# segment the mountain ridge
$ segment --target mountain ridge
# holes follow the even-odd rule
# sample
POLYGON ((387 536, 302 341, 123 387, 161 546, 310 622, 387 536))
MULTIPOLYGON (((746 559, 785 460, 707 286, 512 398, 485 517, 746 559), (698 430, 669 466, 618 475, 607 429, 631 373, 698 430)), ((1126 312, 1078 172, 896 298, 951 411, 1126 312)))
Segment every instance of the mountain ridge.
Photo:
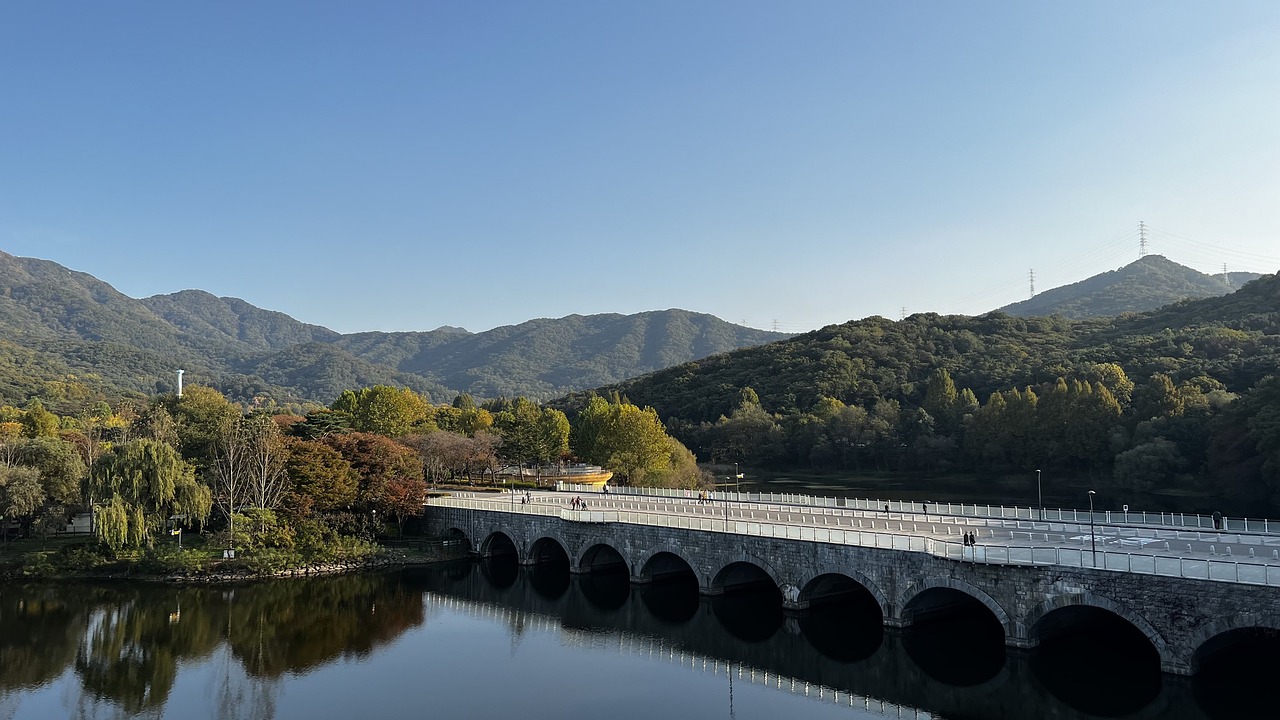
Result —
POLYGON ((187 369, 189 382, 208 382, 239 401, 330 402, 344 389, 375 384, 403 384, 444 403, 461 391, 481 397, 524 395, 537 399, 617 381, 668 364, 789 336, 737 326, 709 315, 674 309, 629 315, 611 313, 535 319, 478 333, 447 325, 429 331, 340 333, 231 297, 219 297, 197 288, 137 299, 126 296, 102 280, 48 260, 18 257, 0 251, 0 331, 11 343, 0 348, 14 360, 0 384, 1 400, 21 403, 39 383, 18 377, 21 366, 38 368, 38 379, 48 387, 63 381, 62 374, 119 393, 147 394, 172 391, 176 367, 187 369), (678 333, 649 332, 650 328, 680 329, 678 333))
POLYGON ((1225 295, 1260 277, 1258 273, 1237 272, 1225 275, 1207 275, 1158 255, 1145 256, 1116 270, 1100 273, 1080 281, 1046 290, 1029 299, 1007 305, 997 310, 1007 314, 1022 317, 1058 315, 1074 319, 1120 315, 1126 312, 1144 312, 1183 300, 1225 295))

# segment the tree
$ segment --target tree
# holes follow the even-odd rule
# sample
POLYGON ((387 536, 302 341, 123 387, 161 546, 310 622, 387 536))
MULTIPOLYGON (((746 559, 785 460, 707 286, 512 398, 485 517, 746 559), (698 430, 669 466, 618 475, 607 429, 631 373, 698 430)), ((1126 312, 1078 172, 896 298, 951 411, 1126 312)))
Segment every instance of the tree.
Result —
POLYGON ((38 437, 26 441, 17 449, 17 464, 37 469, 46 496, 51 503, 67 507, 79 505, 82 500, 82 482, 86 475, 86 469, 74 445, 61 439, 48 437, 38 437))
POLYGON ((333 410, 350 417, 352 429, 393 437, 403 436, 415 430, 426 430, 431 423, 430 406, 424 398, 411 390, 382 385, 364 388, 357 393, 346 390, 334 404, 333 410))
POLYGON ((185 458, 201 470, 209 466, 217 451, 217 447, 223 440, 227 428, 242 416, 240 408, 229 401, 218 391, 208 387, 192 386, 184 390, 183 397, 170 396, 161 401, 173 418, 178 442, 177 447, 185 458))
POLYGON ((328 436, 323 441, 347 460, 360 477, 355 504, 361 511, 373 509, 386 484, 395 477, 423 477, 422 462, 413 450, 383 436, 370 433, 355 432, 328 436))
POLYGON ((309 498, 317 511, 329 511, 347 508, 355 501, 360 479, 359 475, 337 450, 323 443, 291 438, 286 444, 287 456, 285 462, 285 471, 292 484, 294 492, 309 498))
POLYGON ((549 408, 541 408, 535 403, 522 397, 515 400, 510 410, 503 410, 495 415, 494 426, 502 439, 501 454, 506 460, 536 466, 557 460, 569 452, 570 425, 563 412, 549 408))
POLYGON ((45 494, 40 482, 39 473, 31 468, 14 468, 0 467, 0 521, 16 521, 23 523, 36 514, 45 503, 45 494))
POLYGON ((26 411, 23 415, 21 421, 24 435, 29 438, 46 437, 56 437, 60 426, 60 422, 57 416, 46 410, 39 399, 33 399, 28 405, 26 411))
POLYGON ((944 433, 950 433, 956 424, 956 410, 959 396, 955 384, 948 371, 944 368, 937 368, 930 375, 927 381, 926 390, 921 406, 935 421, 940 431, 944 433))
POLYGON ((575 438, 574 451, 579 457, 612 470, 624 481, 631 484, 643 484, 647 476, 661 475, 671 470, 672 446, 668 443, 669 438, 655 411, 651 408, 641 409, 626 401, 611 402, 596 397, 591 400, 578 418, 579 434, 575 438))
POLYGON ((422 513, 426 495, 426 485, 422 477, 411 477, 397 476, 389 479, 382 487, 381 491, 374 504, 376 509, 396 518, 400 536, 403 537, 403 521, 408 517, 422 513))
POLYGON ((1169 376, 1162 373, 1154 373, 1146 385, 1136 392, 1133 401, 1134 418, 1138 421, 1159 417, 1169 417, 1181 415, 1184 409, 1184 403, 1169 376))
POLYGON ((152 440, 143 439, 120 444, 99 459, 90 476, 92 497, 108 498, 105 504, 97 509, 96 533, 100 540, 114 549, 149 544, 154 534, 164 528, 170 517, 179 516, 188 524, 200 525, 206 521, 212 508, 212 498, 208 488, 195 482, 194 469, 169 445, 152 440))

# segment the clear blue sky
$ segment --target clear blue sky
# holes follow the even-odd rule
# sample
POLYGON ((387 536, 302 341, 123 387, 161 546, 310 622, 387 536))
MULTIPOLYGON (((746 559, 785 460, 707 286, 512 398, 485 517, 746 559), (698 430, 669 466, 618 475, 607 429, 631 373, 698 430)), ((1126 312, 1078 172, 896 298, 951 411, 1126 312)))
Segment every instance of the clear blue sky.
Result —
POLYGON ((236 297, 342 331, 424 329, 449 324, 480 330, 533 318, 678 307, 795 331, 901 309, 976 314, 1026 297, 1029 268, 1041 290, 1122 265, 1137 258, 1139 219, 1151 226, 1151 251, 1203 270, 1280 270, 1280 2, 709 2, 662 0, 639 2, 49 2, 0 3, 0 250, 49 259, 95 275, 134 297, 194 288, 236 297))

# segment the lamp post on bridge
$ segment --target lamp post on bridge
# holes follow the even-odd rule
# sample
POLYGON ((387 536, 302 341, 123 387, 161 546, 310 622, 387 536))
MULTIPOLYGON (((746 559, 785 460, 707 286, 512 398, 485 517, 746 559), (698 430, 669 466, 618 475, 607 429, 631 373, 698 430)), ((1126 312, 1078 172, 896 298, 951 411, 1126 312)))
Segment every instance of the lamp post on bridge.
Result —
MULTIPOLYGON (((723 501, 724 503, 724 522, 725 532, 728 532, 729 514, 729 501, 728 490, 729 484, 726 482, 723 501)), ((743 475, 739 470, 739 464, 735 462, 735 472, 733 478, 726 478, 733 481, 734 490, 736 496, 738 489, 738 481, 742 479, 743 475)))
POLYGON ((1089 490, 1088 495, 1090 507, 1090 530, 1091 542, 1092 566, 1096 568, 1096 544, 1095 525, 1093 503, 1093 498, 1096 493, 1094 490, 1089 490))
POLYGON ((1041 469, 1036 469, 1037 481, 1038 504, 1039 510, 1039 518, 1042 522, 1044 519, 1044 512, 1041 479, 1041 469))

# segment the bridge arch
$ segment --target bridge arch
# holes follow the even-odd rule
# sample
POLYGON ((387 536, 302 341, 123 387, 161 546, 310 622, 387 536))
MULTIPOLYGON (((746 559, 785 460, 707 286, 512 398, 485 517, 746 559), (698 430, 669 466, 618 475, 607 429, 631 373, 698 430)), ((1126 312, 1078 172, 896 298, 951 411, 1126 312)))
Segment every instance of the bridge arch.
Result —
POLYGON ((1227 635, 1251 630, 1270 631, 1280 635, 1280 615, 1269 613, 1247 613, 1215 621, 1201 627, 1193 634, 1187 646, 1191 654, 1188 659, 1190 672, 1194 674, 1200 670, 1200 666, 1208 652, 1212 652, 1215 641, 1224 640, 1227 635))
POLYGON ((880 609, 882 616, 887 617, 891 604, 886 594, 880 589, 879 585, 864 574, 856 569, 826 565, 816 567, 810 577, 799 584, 800 591, 798 596, 798 600, 801 607, 805 607, 812 603, 814 593, 820 589, 818 583, 825 578, 838 577, 845 577, 860 586, 870 594, 875 600, 880 609))
POLYGON ((469 553, 475 553, 476 549, 471 539, 465 530, 457 526, 453 526, 446 529, 442 535, 443 541, 447 544, 455 544, 464 548, 469 553))
POLYGON ((568 544, 560 537, 553 533, 544 533, 531 542, 523 555, 527 561, 536 564, 541 563, 562 561, 566 563, 571 562, 571 557, 568 544))
POLYGON ((696 580, 697 573, 693 565, 678 548, 671 547, 649 551, 645 556, 638 569, 633 568, 633 577, 644 581, 655 580, 687 572, 696 580))
POLYGON ((1008 612, 993 598, 983 590, 966 582, 948 577, 936 577, 910 583, 898 596, 891 613, 886 612, 885 618, 893 624, 905 625, 910 624, 911 618, 907 611, 908 606, 921 595, 930 590, 939 589, 947 589, 956 591, 968 596, 985 606, 995 617, 998 622, 1005 630, 1006 639, 1025 636, 1025 632, 1021 632, 1022 626, 1014 621, 1008 612))
POLYGON ((708 589, 714 594, 724 593, 725 584, 730 578, 731 569, 743 565, 753 566, 762 571, 773 583, 776 589, 785 594, 784 589, 787 585, 784 581, 782 576, 771 563, 759 557, 743 552, 737 553, 728 553, 722 556, 719 569, 712 575, 703 579, 702 586, 708 589))
POLYGON ((520 555, 519 546, 512 537, 502 530, 492 530, 480 544, 479 553, 482 557, 491 557, 497 555, 514 555, 519 559, 520 555))
POLYGON ((618 565, 623 568, 628 569, 632 567, 623 551, 618 549, 614 542, 601 538, 593 537, 582 543, 581 548, 574 562, 573 568, 580 572, 590 571, 593 567, 618 565))
POLYGON ((1130 608, 1107 597, 1089 592, 1058 595, 1042 603, 1028 613, 1021 625, 1025 634, 1018 639, 1025 640, 1025 645, 1034 646, 1040 642, 1040 621, 1054 611, 1075 606, 1092 607, 1110 612, 1126 621, 1146 637, 1156 651, 1162 664, 1175 659, 1170 656, 1170 648, 1164 637, 1142 616, 1130 608))

